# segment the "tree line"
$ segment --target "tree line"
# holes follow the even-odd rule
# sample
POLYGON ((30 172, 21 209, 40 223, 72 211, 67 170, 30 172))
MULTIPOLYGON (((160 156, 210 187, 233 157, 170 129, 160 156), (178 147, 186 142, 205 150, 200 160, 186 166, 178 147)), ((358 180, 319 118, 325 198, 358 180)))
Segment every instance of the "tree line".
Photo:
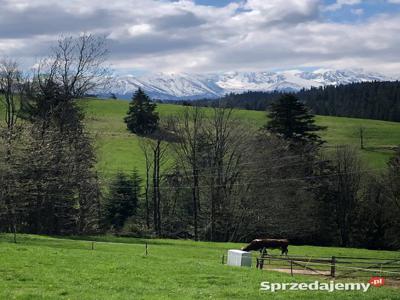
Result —
MULTIPOLYGON (((400 241, 396 233, 400 226, 399 209, 399 151, 383 170, 372 170, 364 167, 359 157, 357 149, 344 145, 336 146, 331 152, 322 151, 321 146, 324 142, 318 134, 325 128, 316 125, 313 116, 302 102, 292 94, 284 94, 272 105, 269 115, 269 120, 263 128, 255 129, 238 120, 232 108, 218 107, 207 109, 197 106, 186 106, 179 115, 159 119, 156 128, 153 124, 145 132, 140 125, 140 141, 146 164, 146 173, 134 189, 127 187, 128 193, 143 189, 141 200, 135 201, 136 213, 129 216, 124 216, 125 223, 122 227, 112 222, 108 224, 120 234, 151 235, 218 241, 246 241, 259 237, 289 238, 292 242, 325 245, 355 246, 373 248, 398 248, 400 241)), ((126 120, 128 128, 134 132, 134 121, 129 125, 129 120, 139 120, 138 115, 155 113, 155 106, 143 105, 143 91, 139 90, 133 98, 126 120)), ((115 196, 112 191, 108 197, 111 204, 115 196)), ((116 179, 117 186, 127 186, 116 179)), ((145 102, 151 101, 147 96, 145 102)))
MULTIPOLYGON (((370 82, 353 83, 345 85, 330 86, 308 89, 293 93, 312 110, 314 114, 372 119, 391 121, 400 121, 400 81, 391 81, 379 82, 370 82)), ((237 108, 265 111, 270 105, 282 96, 283 92, 276 91, 268 92, 253 92, 249 91, 241 94, 229 94, 219 99, 212 100, 208 99, 204 99, 190 102, 185 101, 178 102, 185 105, 216 106, 222 105, 237 108)))

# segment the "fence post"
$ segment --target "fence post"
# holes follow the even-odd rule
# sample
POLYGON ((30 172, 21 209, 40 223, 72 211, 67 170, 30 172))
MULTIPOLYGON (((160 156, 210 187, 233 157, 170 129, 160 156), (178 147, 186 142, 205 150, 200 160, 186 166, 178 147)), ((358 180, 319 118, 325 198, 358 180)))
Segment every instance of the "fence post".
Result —
POLYGON ((224 253, 222 256, 222 264, 224 264, 224 253))
POLYGON ((333 277, 335 277, 335 273, 336 267, 335 269, 336 260, 335 256, 332 256, 331 265, 331 277, 335 278, 333 277))
POLYGON ((91 246, 91 250, 94 250, 94 241, 92 241, 91 246))
POLYGON ((291 272, 291 276, 293 276, 293 260, 290 261, 291 272))
POLYGON ((148 245, 146 241, 145 246, 145 254, 147 257, 148 253, 148 245))

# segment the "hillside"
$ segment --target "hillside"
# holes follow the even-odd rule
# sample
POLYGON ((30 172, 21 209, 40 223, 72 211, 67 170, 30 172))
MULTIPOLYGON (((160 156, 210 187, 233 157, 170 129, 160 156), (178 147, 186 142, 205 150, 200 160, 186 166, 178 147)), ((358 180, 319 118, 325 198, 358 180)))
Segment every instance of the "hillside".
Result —
MULTIPOLYGON (((95 140, 99 158, 98 165, 99 171, 105 175, 114 173, 119 170, 130 171, 136 167, 140 172, 144 170, 144 159, 136 136, 127 132, 123 118, 128 110, 128 102, 117 100, 97 100, 90 99, 81 102, 87 113, 87 125, 95 140)), ((365 149, 360 151, 362 157, 367 166, 376 169, 384 168, 385 164, 393 152, 393 147, 400 144, 400 123, 372 120, 325 116, 317 116, 317 124, 329 127, 320 134, 328 142, 325 146, 328 150, 336 145, 349 144, 359 148, 359 128, 364 127, 365 149)), ((235 110, 236 117, 254 127, 259 129, 266 121, 266 113, 259 111, 235 110)), ((168 104, 159 104, 158 107, 161 117, 178 113, 185 107, 168 104)))
MULTIPOLYGON (((98 170, 105 175, 114 173, 119 170, 128 172, 135 168, 140 171, 144 171, 144 162, 143 155, 138 142, 138 136, 128 133, 123 119, 128 109, 128 102, 123 100, 110 100, 89 99, 79 101, 86 113, 86 124, 96 143, 95 144, 98 155, 98 170)), ((321 136, 328 142, 323 146, 329 150, 336 145, 349 144, 359 148, 359 130, 361 126, 364 130, 364 136, 365 150, 359 150, 365 163, 371 168, 382 168, 393 153, 393 148, 400 144, 400 123, 366 119, 325 116, 317 116, 316 120, 319 125, 328 127, 326 131, 321 132, 321 136)), ((256 111, 236 109, 234 114, 237 118, 255 128, 263 126, 266 121, 266 113, 262 111, 256 111)), ((158 110, 161 117, 176 114, 183 110, 184 106, 168 104, 158 104, 158 110)), ((3 109, 0 105, 0 114, 3 109)))

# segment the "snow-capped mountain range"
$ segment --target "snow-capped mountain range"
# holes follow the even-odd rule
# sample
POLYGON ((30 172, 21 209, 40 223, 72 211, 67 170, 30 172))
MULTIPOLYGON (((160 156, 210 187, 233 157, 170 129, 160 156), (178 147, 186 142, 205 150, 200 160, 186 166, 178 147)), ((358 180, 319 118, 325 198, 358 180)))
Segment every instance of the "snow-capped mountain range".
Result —
POLYGON ((240 93, 248 91, 297 91, 303 88, 319 87, 330 85, 348 84, 355 82, 395 80, 382 74, 367 72, 360 70, 347 70, 319 69, 312 71, 289 70, 274 72, 233 72, 206 74, 190 74, 186 73, 174 74, 169 74, 161 73, 152 75, 138 76, 129 75, 119 76, 115 76, 111 84, 111 89, 100 93, 105 96, 112 93, 122 98, 130 98, 135 91, 140 87, 150 96, 155 99, 181 100, 185 99, 192 100, 203 98, 215 98, 220 97, 228 93, 240 93))

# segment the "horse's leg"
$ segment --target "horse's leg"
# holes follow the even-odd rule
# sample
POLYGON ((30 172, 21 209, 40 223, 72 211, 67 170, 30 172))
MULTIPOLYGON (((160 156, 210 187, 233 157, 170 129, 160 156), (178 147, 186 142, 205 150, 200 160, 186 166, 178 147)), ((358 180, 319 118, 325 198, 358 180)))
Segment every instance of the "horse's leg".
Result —
POLYGON ((266 254, 269 254, 267 252, 267 248, 265 247, 263 247, 260 251, 263 256, 266 254))

